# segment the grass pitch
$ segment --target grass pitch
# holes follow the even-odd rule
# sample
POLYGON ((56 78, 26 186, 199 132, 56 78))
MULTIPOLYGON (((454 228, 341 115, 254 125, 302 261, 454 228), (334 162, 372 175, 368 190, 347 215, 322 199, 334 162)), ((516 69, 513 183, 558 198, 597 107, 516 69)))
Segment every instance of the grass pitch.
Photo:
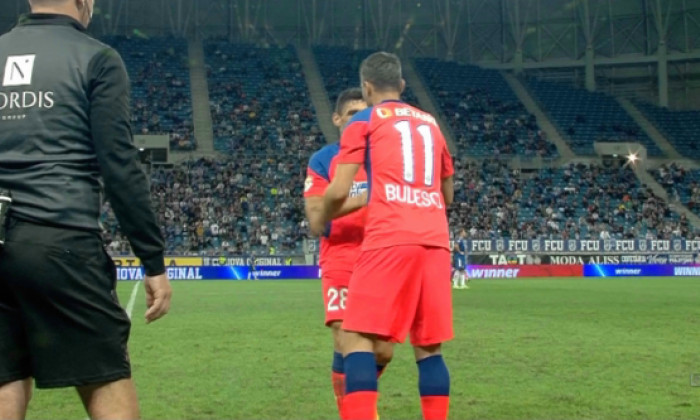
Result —
MULTIPOLYGON (((700 374, 700 278, 605 278, 589 279, 480 280, 472 283, 472 289, 454 291, 456 339, 444 347, 452 378, 451 419, 700 419, 700 388, 691 386, 691 373, 700 374)), ((319 281, 254 282, 175 282, 172 311, 165 319, 147 326, 143 320, 145 306, 143 289, 136 299, 130 351, 144 419, 337 419, 329 377, 332 347, 329 332, 322 326, 323 312, 319 281)), ((420 419, 416 370, 408 344, 397 347, 394 360, 380 381, 380 413, 383 419, 420 419)), ((31 405, 29 419, 80 419, 86 416, 73 390, 37 391, 31 405)), ((120 283, 119 297, 125 306, 134 283, 120 283)))

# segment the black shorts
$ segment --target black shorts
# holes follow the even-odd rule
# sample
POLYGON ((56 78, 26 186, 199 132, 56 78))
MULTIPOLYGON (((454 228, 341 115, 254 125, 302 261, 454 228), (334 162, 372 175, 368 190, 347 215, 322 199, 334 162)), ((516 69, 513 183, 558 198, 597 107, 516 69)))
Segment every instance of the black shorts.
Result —
POLYGON ((130 330, 130 320, 118 301, 115 289, 116 277, 114 263, 104 250, 102 239, 97 233, 11 221, 8 227, 6 244, 0 254, 0 384, 33 377, 38 388, 68 387, 108 382, 131 377, 127 345, 130 330))

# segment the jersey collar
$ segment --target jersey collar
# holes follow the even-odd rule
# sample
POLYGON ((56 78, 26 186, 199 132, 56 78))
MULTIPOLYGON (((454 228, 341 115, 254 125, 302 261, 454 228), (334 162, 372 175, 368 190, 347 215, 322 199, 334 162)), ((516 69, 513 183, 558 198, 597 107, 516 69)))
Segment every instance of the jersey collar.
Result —
POLYGON ((69 16, 60 14, 36 13, 22 15, 19 20, 18 26, 48 25, 53 25, 72 26, 76 29, 82 32, 86 32, 86 28, 81 23, 69 16))

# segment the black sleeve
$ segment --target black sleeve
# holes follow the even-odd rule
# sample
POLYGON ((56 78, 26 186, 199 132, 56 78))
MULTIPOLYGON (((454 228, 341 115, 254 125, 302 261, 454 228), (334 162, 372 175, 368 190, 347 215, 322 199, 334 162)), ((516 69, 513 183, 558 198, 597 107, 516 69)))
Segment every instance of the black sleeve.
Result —
POLYGON ((111 49, 106 49, 91 60, 88 72, 89 76, 90 123, 93 141, 107 197, 110 202, 122 230, 128 239, 136 255, 141 260, 147 275, 152 276, 164 273, 164 243, 151 202, 149 181, 138 163, 138 154, 134 145, 130 125, 129 92, 129 80, 123 63, 117 52, 111 49))

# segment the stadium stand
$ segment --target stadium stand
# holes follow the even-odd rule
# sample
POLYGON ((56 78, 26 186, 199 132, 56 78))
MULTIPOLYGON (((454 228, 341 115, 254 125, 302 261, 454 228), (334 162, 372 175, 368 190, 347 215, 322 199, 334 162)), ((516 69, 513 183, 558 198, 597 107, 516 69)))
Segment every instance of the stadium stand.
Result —
POLYGON ((687 170, 677 164, 673 163, 669 165, 663 165, 656 170, 652 172, 655 178, 666 190, 669 194, 671 199, 679 201, 695 214, 700 216, 700 170, 687 170))
POLYGON ((115 48, 122 56, 128 71, 132 88, 132 128, 135 134, 170 134, 170 149, 177 151, 185 151, 197 149, 193 131, 192 105, 188 61, 188 46, 185 38, 133 38, 121 36, 112 36, 102 39, 106 43, 115 48))
MULTIPOLYGON (((303 214, 302 184, 309 155, 324 144, 308 95, 300 64, 293 48, 265 48, 217 41, 205 43, 216 150, 224 156, 192 160, 169 168, 155 167, 151 174, 153 198, 171 255, 267 254, 273 246, 278 253, 301 253, 301 244, 308 231, 303 214)), ((550 238, 555 239, 638 238, 669 238, 688 234, 692 228, 662 201, 641 185, 631 170, 582 165, 524 173, 510 169, 506 160, 490 159, 474 163, 456 157, 456 197, 450 215, 452 229, 467 226, 470 238, 550 238)), ((471 157, 556 156, 556 148, 548 142, 498 72, 427 59, 417 59, 416 64, 459 138, 465 154, 471 157)), ((330 96, 357 82, 356 66, 368 52, 331 47, 314 47, 314 52, 330 96)), ((700 213, 700 173, 690 173, 674 166, 656 173, 666 188, 674 187, 682 202, 700 213)), ((149 62, 139 53, 131 55, 130 71, 141 66, 138 98, 150 91, 160 92, 160 84, 151 85, 150 78, 176 80, 178 76, 165 76, 161 59, 149 62)), ((103 223, 113 254, 130 253, 129 245, 118 231, 118 225, 107 204, 103 213, 103 223)), ((133 43, 148 43, 154 52, 143 55, 157 57, 173 51, 164 41, 119 39, 111 44, 124 48, 133 43)), ((593 118, 585 111, 582 119, 593 118)))
POLYGON ((433 95, 435 102, 441 109, 446 121, 452 129, 460 156, 481 157, 510 157, 514 156, 529 157, 556 157, 558 153, 554 144, 548 141, 545 134, 538 128, 535 117, 528 112, 500 74, 496 71, 432 59, 422 58, 414 60, 416 69, 433 95))
POLYGON ((568 140, 574 152, 579 155, 596 155, 593 146, 595 141, 614 142, 637 142, 646 147, 649 156, 661 156, 662 152, 658 147, 638 126, 614 98, 602 93, 584 90, 571 87, 562 83, 555 83, 531 78, 523 81, 540 105, 550 118, 564 138, 568 140))
POLYGON ((516 239, 607 239, 656 238, 663 239, 687 235, 692 229, 687 220, 674 213, 663 201, 641 185, 633 171, 627 168, 614 169, 593 165, 571 165, 565 168, 542 170, 532 174, 525 174, 509 169, 505 161, 488 160, 477 163, 468 163, 456 160, 455 203, 450 212, 450 222, 453 230, 463 226, 468 230, 470 238, 479 239, 511 238, 516 239))
MULTIPOLYGON (((359 70, 362 60, 377 50, 355 50, 345 47, 314 46, 313 51, 327 91, 332 104, 334 104, 340 92, 350 87, 360 86, 359 77, 359 70)), ((414 106, 419 106, 417 98, 408 85, 403 94, 403 100, 408 103, 414 106)))
MULTIPOLYGON (((212 41, 204 45, 209 75, 210 95, 216 150, 227 156, 182 163, 171 170, 159 169, 152 173, 152 190, 170 253, 198 254, 249 253, 267 254, 272 246, 281 253, 298 251, 306 231, 303 213, 302 185, 309 156, 324 144, 308 95, 300 64, 293 48, 261 48, 245 44, 232 44, 222 41, 212 41)), ((111 249, 115 252, 128 252, 128 247, 119 234, 110 211, 106 208, 103 217, 108 232, 114 240, 111 249)))
POLYGON ((700 111, 674 111, 647 103, 635 100, 635 104, 642 113, 664 136, 676 149, 683 156, 695 159, 700 158, 700 146, 697 140, 700 129, 700 111))
POLYGON ((221 152, 251 157, 256 156, 289 155, 299 159, 298 153, 314 150, 325 143, 317 124, 300 64, 292 47, 278 48, 261 48, 245 44, 232 44, 222 41, 213 41, 204 45, 209 75, 210 98, 214 128, 215 149, 221 152))
MULTIPOLYGON (((222 253, 267 255, 273 246, 278 253, 290 253, 298 250, 308 230, 303 215, 302 189, 306 164, 293 159, 281 161, 271 157, 266 159, 236 157, 232 158, 207 158, 182 163, 171 169, 157 168, 151 174, 151 184, 152 197, 166 241, 168 253, 182 255, 218 255, 222 253)), ((118 225, 108 205, 103 210, 103 222, 109 242, 109 248, 114 254, 129 253, 129 245, 118 230, 118 225)))

